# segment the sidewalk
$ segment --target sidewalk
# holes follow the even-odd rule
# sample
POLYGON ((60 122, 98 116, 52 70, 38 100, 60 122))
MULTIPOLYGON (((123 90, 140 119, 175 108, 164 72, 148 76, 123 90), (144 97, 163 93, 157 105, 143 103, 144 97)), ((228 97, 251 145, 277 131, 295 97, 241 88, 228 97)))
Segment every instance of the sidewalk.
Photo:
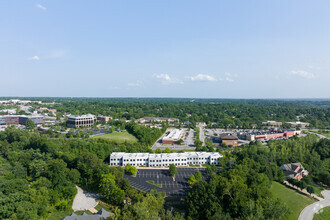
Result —
POLYGON ((318 196, 315 194, 309 194, 306 189, 301 190, 301 189, 295 186, 290 185, 287 181, 284 181, 284 185, 285 184, 290 187, 295 189, 302 193, 303 193, 317 200, 322 201, 325 199, 318 196))

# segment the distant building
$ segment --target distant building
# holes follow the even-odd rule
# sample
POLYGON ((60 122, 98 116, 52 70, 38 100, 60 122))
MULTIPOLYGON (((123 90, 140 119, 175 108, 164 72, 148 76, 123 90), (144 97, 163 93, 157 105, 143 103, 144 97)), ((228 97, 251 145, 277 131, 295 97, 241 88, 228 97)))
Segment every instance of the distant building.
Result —
POLYGON ((284 129, 272 128, 268 131, 264 132, 259 131, 245 135, 245 139, 251 141, 260 141, 264 140, 275 139, 280 138, 280 139, 292 137, 292 136, 297 135, 301 133, 300 131, 284 129))
POLYGON ((311 124, 307 123, 298 121, 296 122, 285 122, 288 124, 292 127, 298 128, 296 127, 300 128, 304 128, 303 129, 309 126, 311 124))
POLYGON ((196 122, 196 126, 200 126, 205 127, 208 125, 204 122, 196 122))
POLYGON ((266 125, 275 126, 279 127, 282 126, 282 122, 272 121, 261 121, 261 124, 266 125))
POLYGON ((182 129, 174 129, 172 130, 167 132, 163 138, 162 139, 162 143, 166 144, 170 144, 177 143, 182 137, 184 133, 182 129))
POLYGON ((301 163, 289 163, 287 164, 283 164, 280 168, 284 173, 284 177, 285 175, 286 179, 294 178, 295 179, 300 180, 304 177, 302 176, 307 176, 309 174, 307 170, 305 170, 301 163))
POLYGON ((110 166, 125 166, 129 164, 133 166, 161 167, 166 167, 171 164, 175 164, 177 166, 187 166, 190 164, 198 165, 207 164, 215 164, 215 165, 219 164, 219 158, 224 157, 220 153, 216 152, 195 152, 173 153, 163 153, 159 154, 141 153, 133 153, 115 152, 110 155, 110 166))
POLYGON ((5 116, 0 116, 0 125, 4 125, 17 124, 25 125, 26 121, 29 119, 31 119, 36 125, 45 123, 44 117, 43 116, 35 115, 7 115, 5 116))
POLYGON ((88 114, 84 115, 73 115, 69 116, 69 117, 67 121, 67 127, 73 128, 84 127, 89 127, 93 126, 96 121, 96 116, 95 116, 91 114, 88 114))
POLYGON ((15 114, 16 114, 16 109, 2 109, 4 110, 0 110, 0 112, 4 112, 10 115, 15 114))
POLYGON ((225 143, 226 145, 235 147, 238 146, 238 137, 234 134, 220 134, 220 140, 222 144, 225 143))
POLYGON ((109 218, 110 216, 110 212, 107 211, 102 208, 98 211, 98 212, 92 215, 87 215, 89 214, 84 213, 81 215, 77 215, 74 213, 73 213, 69 216, 62 218, 62 220, 104 220, 109 218))
POLYGON ((169 122, 167 123, 179 122, 179 119, 175 118, 158 117, 143 117, 145 118, 141 118, 134 121, 137 123, 142 123, 140 124, 149 123, 153 121, 156 122, 169 122))
POLYGON ((113 118, 109 116, 105 116, 99 115, 98 114, 97 119, 100 123, 106 123, 113 118))

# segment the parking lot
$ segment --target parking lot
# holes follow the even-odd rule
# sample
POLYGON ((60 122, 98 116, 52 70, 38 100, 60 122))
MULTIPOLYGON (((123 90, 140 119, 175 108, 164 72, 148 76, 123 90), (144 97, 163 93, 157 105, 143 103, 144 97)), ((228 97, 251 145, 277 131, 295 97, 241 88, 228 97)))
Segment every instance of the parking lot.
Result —
POLYGON ((136 178, 125 174, 125 178, 129 180, 131 186, 145 192, 149 192, 150 190, 155 188, 159 191, 162 191, 166 193, 166 196, 173 197, 183 197, 187 195, 189 187, 188 180, 189 176, 195 173, 198 169, 202 174, 204 180, 205 176, 205 172, 203 168, 177 168, 178 172, 174 182, 173 179, 170 175, 168 169, 139 169, 136 178), (153 180, 155 184, 162 184, 162 188, 157 187, 145 181, 153 180))
POLYGON ((184 131, 186 134, 183 140, 185 141, 181 144, 183 145, 173 144, 162 144, 162 139, 164 135, 161 136, 161 138, 159 138, 153 146, 152 149, 153 150, 159 149, 164 150, 168 147, 169 148, 172 150, 194 150, 195 148, 194 142, 195 140, 195 131, 191 129, 188 132, 188 129, 184 129, 184 131))

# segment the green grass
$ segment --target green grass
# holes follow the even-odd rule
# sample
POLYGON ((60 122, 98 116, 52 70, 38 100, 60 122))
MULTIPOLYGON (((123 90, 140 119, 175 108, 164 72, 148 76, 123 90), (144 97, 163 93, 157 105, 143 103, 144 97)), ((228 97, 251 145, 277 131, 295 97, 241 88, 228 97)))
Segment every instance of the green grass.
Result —
POLYGON ((315 214, 313 220, 326 220, 330 219, 330 207, 326 207, 320 210, 319 211, 319 212, 315 214))
POLYGON ((126 131, 122 131, 124 132, 116 132, 108 134, 102 135, 93 136, 92 138, 101 138, 113 141, 119 143, 124 143, 125 141, 129 143, 135 143, 139 140, 137 138, 130 134, 126 131))
POLYGON ((307 206, 312 203, 316 202, 316 201, 307 196, 301 194, 296 191, 285 186, 277 182, 272 181, 271 191, 274 196, 274 197, 278 198, 284 202, 289 208, 291 213, 289 215, 287 219, 288 220, 297 220, 299 216, 301 211, 307 206))
POLYGON ((158 187, 161 188, 162 188, 162 184, 155 184, 153 180, 147 180, 146 182, 153 185, 158 187))

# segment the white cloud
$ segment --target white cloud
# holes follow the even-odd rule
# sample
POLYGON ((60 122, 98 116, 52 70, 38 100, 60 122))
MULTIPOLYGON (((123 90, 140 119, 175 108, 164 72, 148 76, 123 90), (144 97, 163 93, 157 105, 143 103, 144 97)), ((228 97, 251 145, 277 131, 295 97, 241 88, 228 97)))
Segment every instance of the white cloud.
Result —
POLYGON ((182 84, 182 81, 179 79, 170 77, 168 74, 154 74, 153 76, 158 79, 161 79, 162 80, 162 84, 182 84))
POLYGON ((28 60, 39 60, 41 59, 37 56, 33 56, 33 57, 28 58, 28 60))
POLYGON ((46 7, 40 4, 37 4, 36 7, 44 11, 48 10, 47 9, 46 7))
POLYGON ((302 78, 308 79, 312 79, 316 77, 315 74, 302 70, 291 70, 289 74, 294 76, 298 76, 302 78))
POLYGON ((236 75, 234 75, 228 72, 226 72, 225 75, 225 77, 226 75, 225 80, 229 82, 234 82, 233 76, 234 77, 236 77, 236 75))
POLYGON ((215 82, 220 80, 222 79, 218 79, 213 76, 206 74, 199 74, 195 76, 187 76, 186 79, 188 79, 192 81, 204 81, 215 82))
POLYGON ((142 81, 138 81, 140 80, 137 81, 132 83, 128 83, 128 86, 131 87, 137 87, 142 86, 143 82, 142 84, 142 81))

